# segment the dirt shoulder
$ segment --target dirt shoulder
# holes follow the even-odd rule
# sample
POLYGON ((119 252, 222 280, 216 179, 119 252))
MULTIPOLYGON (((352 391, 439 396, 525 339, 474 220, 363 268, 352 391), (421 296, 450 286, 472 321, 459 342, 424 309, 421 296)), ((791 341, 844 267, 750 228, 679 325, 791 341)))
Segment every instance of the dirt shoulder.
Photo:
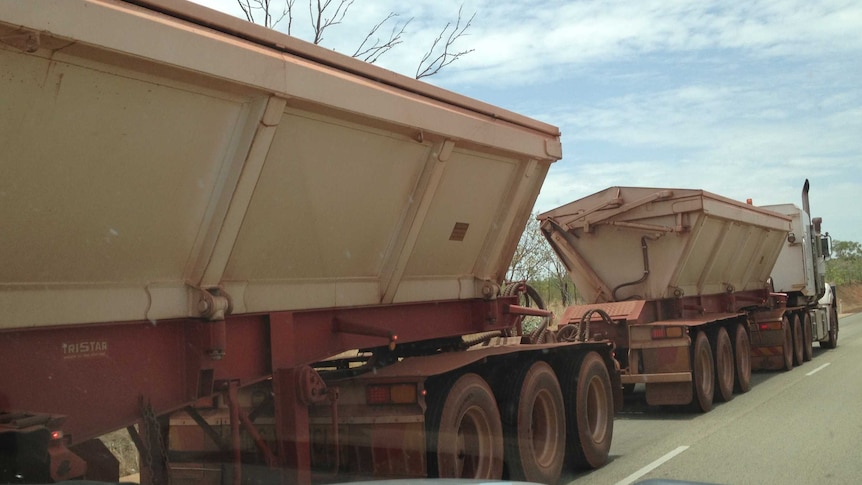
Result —
POLYGON ((837 294, 839 305, 839 312, 843 314, 862 312, 862 284, 855 284, 851 285, 837 286, 837 294))

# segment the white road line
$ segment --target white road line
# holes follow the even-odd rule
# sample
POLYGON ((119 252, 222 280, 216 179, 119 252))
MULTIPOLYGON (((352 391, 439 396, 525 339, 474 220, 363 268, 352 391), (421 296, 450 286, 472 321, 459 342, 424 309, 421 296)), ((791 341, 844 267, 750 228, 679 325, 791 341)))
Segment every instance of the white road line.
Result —
POLYGON ((666 454, 660 458, 618 482, 614 485, 629 485, 681 453, 687 450, 690 446, 681 446, 666 454))
POLYGON ((826 363, 809 372, 804 375, 809 376, 810 376, 825 368, 830 365, 830 363, 826 363))

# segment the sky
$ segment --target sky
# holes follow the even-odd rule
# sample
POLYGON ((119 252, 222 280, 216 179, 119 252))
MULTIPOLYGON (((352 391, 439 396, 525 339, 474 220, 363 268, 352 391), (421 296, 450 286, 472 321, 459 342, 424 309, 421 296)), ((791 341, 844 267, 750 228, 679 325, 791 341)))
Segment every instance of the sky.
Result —
MULTIPOLYGON (((350 56, 374 25, 393 11, 396 22, 408 21, 401 43, 377 61, 377 65, 413 77, 420 59, 442 28, 462 11, 462 21, 476 13, 469 28, 454 46, 454 50, 474 50, 425 81, 560 127, 564 158, 553 165, 534 209, 540 213, 615 185, 701 189, 741 201, 751 198, 755 205, 791 203, 801 206, 801 186, 809 178, 812 216, 823 218, 823 229, 837 240, 862 242, 862 1, 855 0, 750 0, 746 1, 598 0, 354 0, 343 22, 326 30, 322 45, 350 56)), ((309 41, 307 4, 297 0, 290 34, 309 41)), ((235 0, 195 0, 201 4, 244 18, 235 0)), ((274 9, 282 10, 279 0, 271 0, 274 9)), ((275 27, 285 32, 286 20, 275 27)), ((390 21, 381 31, 396 25, 390 21)))

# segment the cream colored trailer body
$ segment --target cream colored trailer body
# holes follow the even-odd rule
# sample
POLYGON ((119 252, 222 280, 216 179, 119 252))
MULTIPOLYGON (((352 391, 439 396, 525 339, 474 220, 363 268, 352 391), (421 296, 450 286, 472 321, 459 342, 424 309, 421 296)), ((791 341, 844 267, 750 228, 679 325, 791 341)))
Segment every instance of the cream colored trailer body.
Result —
MULTIPOLYGON (((779 292, 800 293, 812 301, 818 297, 814 279, 815 259, 812 253, 812 242, 809 237, 807 229, 811 223, 809 215, 793 204, 782 204, 780 205, 764 206, 764 208, 786 215, 792 219, 791 234, 785 242, 772 274, 773 289, 779 292)), ((825 269, 821 262, 818 269, 825 269)))
POLYGON ((0 6, 0 173, 0 330, 39 326, 164 319, 287 310, 476 298, 495 295, 550 164, 562 156, 557 128, 360 62, 198 6, 168 0, 144 2, 150 9, 110 0, 47 0, 38 2, 3 2, 0 6))
POLYGON ((650 300, 751 290, 764 288, 790 228, 789 217, 700 190, 620 187, 613 187, 540 215, 543 226, 560 258, 566 263, 576 287, 587 304, 632 299, 650 300), (553 225, 561 229, 552 232, 553 225))

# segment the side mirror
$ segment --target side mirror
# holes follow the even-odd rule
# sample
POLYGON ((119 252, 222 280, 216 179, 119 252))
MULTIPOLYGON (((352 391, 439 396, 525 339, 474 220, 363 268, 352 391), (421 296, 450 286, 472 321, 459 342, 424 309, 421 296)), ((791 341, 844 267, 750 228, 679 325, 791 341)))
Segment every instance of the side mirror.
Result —
POLYGON ((830 240, 831 238, 827 232, 825 235, 820 237, 821 252, 822 256, 826 259, 830 259, 831 253, 830 240))

